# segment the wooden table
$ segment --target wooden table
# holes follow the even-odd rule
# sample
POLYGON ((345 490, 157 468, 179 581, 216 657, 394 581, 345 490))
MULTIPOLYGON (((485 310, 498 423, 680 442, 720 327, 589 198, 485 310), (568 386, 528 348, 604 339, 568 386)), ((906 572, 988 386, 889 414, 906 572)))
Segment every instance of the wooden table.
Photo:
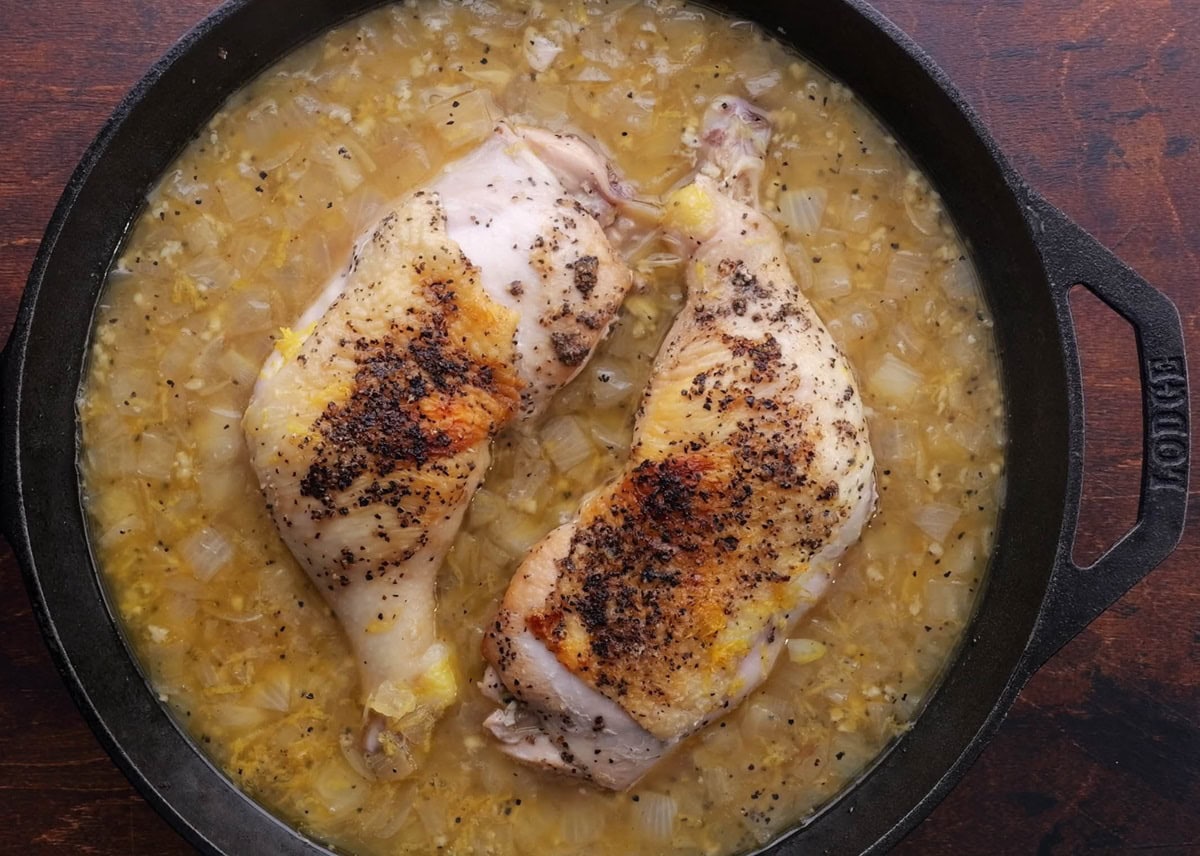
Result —
MULTIPOLYGON (((1184 317, 1194 370, 1199 370, 1200 166, 1200 0, 878 0, 878 5, 932 54, 977 108, 1020 173, 1175 300, 1184 317)), ((900 847, 902 854, 1080 853, 1149 850, 1163 854, 1200 852, 1200 528, 1193 502, 1190 534, 1170 559, 1051 661, 1026 688, 994 741, 950 797, 900 847)), ((76 160, 120 98, 167 46, 208 11, 212 0, 178 0, 172 3, 89 0, 60 4, 0 0, 0 124, 4 131, 0 175, 0 329, 8 331, 44 226, 76 160)), ((7 854, 163 854, 188 852, 180 838, 138 797, 100 748, 69 700, 38 634, 12 553, 3 548, 0 560, 0 852, 7 854)), ((1088 477, 1078 550, 1093 557, 1136 518, 1140 426, 1132 335, 1124 324, 1087 297, 1078 304, 1088 399, 1088 477)))

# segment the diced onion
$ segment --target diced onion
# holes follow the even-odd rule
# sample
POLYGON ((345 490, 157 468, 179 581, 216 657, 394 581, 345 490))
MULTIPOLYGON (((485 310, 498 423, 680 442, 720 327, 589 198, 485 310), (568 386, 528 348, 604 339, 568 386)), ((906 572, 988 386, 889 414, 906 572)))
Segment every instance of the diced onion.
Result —
POLYGON ((194 576, 203 582, 207 582, 232 562, 233 556, 233 548, 230 542, 217 530, 210 528, 204 528, 192 534, 179 544, 179 551, 190 567, 194 576))
POLYGON ((595 420, 590 427, 591 436, 601 447, 611 452, 620 452, 627 451, 631 441, 630 427, 626 424, 616 424, 603 420, 595 420))
POLYGON ((961 259, 954 262, 945 269, 939 278, 939 282, 942 288, 951 299, 965 302, 979 299, 981 287, 977 273, 969 261, 961 259))
POLYGON ((531 68, 538 72, 542 72, 549 68, 555 59, 563 50, 562 46, 546 36, 529 27, 525 32, 524 45, 525 56, 531 68))
POLYGON ((515 457, 513 465, 513 475, 505 495, 507 500, 518 510, 530 513, 537 508, 537 496, 547 484, 550 476, 550 465, 541 452, 540 444, 530 439, 522 441, 522 446, 515 457))
POLYGON ((484 526, 501 517, 505 510, 505 503, 496 494, 485 487, 479 490, 472 500, 470 508, 470 522, 472 527, 484 526))
POLYGON ((292 700, 292 682, 290 669, 281 664, 271 666, 264 674, 258 675, 255 684, 244 697, 245 701, 255 707, 278 712, 287 712, 290 708, 292 700))
POLYGON ((476 572, 476 576, 481 579, 486 579, 508 564, 517 554, 511 552, 494 538, 490 537, 479 537, 480 566, 476 572))
POLYGON ((577 36, 578 47, 585 58, 614 69, 621 67, 627 60, 626 54, 601 27, 585 27, 577 36))
POLYGON ((228 467, 242 462, 245 449, 244 436, 239 424, 241 415, 218 407, 205 416, 197 418, 195 425, 195 435, 199 454, 208 463, 224 467, 228 467))
POLYGON ((785 814, 770 814, 762 812, 744 812, 740 819, 742 824, 751 834, 759 845, 765 845, 775 838, 787 821, 785 814))
POLYGON ((809 294, 813 286, 813 268, 817 266, 812 263, 810 254, 807 248, 798 243, 789 243, 785 248, 785 253, 788 265, 791 269, 797 284, 802 293, 809 294))
POLYGON ((141 413, 149 403, 155 399, 155 389, 161 382, 158 372, 151 368, 129 368, 112 374, 109 380, 109 393, 112 403, 119 408, 127 408, 126 412, 141 413))
POLYGON ((780 217, 786 225, 802 234, 810 236, 816 235, 820 227, 827 201, 828 193, 823 187, 782 191, 779 196, 780 217))
POLYGON ((164 481, 170 478, 175 458, 176 446, 162 435, 144 431, 137 440, 137 474, 145 478, 164 481))
POLYGON ((143 529, 144 525, 140 517, 133 513, 119 519, 104 529, 100 535, 99 542, 102 546, 108 549, 127 536, 143 529))
POLYGON ((629 315, 648 326, 655 324, 659 311, 656 299, 652 295, 636 294, 626 299, 623 310, 629 315))
POLYGON ((471 578, 480 562, 480 551, 479 542, 464 526, 458 533, 446 560, 446 567, 450 572, 447 576, 446 585, 461 584, 463 580, 471 578))
POLYGON ((649 840, 664 842, 672 840, 677 808, 677 804, 674 798, 669 795, 652 792, 641 792, 635 810, 636 821, 639 827, 646 835, 649 840))
POLYGON ((225 351, 217 364, 230 379, 243 386, 249 386, 258 376, 262 361, 252 360, 239 351, 232 349, 225 351))
POLYGON ((927 344, 925 338, 918 333, 908 321, 901 321, 894 325, 891 331, 891 340, 899 354, 906 356, 913 355, 918 355, 924 352, 927 344))
POLYGON ((942 210, 938 197, 928 186, 924 179, 916 171, 910 172, 903 191, 905 209, 911 223, 923 234, 934 235, 939 231, 942 210))
POLYGON ((733 799, 736 792, 735 778, 734 774, 724 767, 716 766, 704 766, 702 774, 702 781, 709 799, 718 804, 723 804, 733 799))
POLYGON ((320 148, 316 155, 317 161, 325 167, 312 166, 305 177, 305 191, 303 199, 297 198, 283 210, 285 219, 294 230, 302 223, 307 221, 313 213, 306 202, 311 200, 316 204, 339 195, 338 190, 349 195, 363 183, 364 175, 350 150, 346 147, 334 142, 320 148), (288 215, 295 209, 300 209, 304 212, 292 218, 288 215), (336 184, 329 182, 330 175, 336 184), (322 183, 317 184, 319 175, 322 183))
POLYGON ((869 386, 873 392, 891 403, 906 404, 912 401, 924 378, 923 374, 894 355, 888 352, 870 379, 869 386))
POLYGON ((217 189, 221 199, 233 220, 238 223, 243 222, 257 216, 262 211, 263 195, 255 190, 256 185, 244 179, 235 178, 231 179, 218 179, 217 184, 217 189))
POLYGON ((353 733, 348 731, 340 735, 338 742, 344 759, 355 773, 366 780, 372 779, 374 775, 367 763, 363 751, 353 733))
POLYGON ((694 751, 694 757, 700 770, 730 762, 729 760, 743 757, 747 753, 746 743, 739 729, 726 727, 713 729, 703 732, 698 745, 694 751))
MULTIPOLYGON (((892 317, 887 306, 880 299, 878 293, 858 288, 854 294, 839 301, 835 312, 825 312, 827 326, 843 345, 849 342, 854 342, 853 348, 857 350, 858 342, 865 340, 866 336, 876 331, 881 323, 881 317, 888 318, 892 317)), ((825 261, 818 265, 813 265, 814 269, 824 267, 825 261)))
POLYGON ((898 294, 909 294, 919 289, 924 285, 929 273, 929 262, 927 257, 921 254, 904 251, 900 251, 893 256, 888 266, 885 281, 885 288, 889 293, 898 294))
POLYGON ((924 617, 926 621, 939 622, 961 620, 966 613, 964 608, 969 603, 971 595, 970 588, 961 582, 938 577, 928 581, 925 586, 924 605, 924 617))
POLYGON ((819 297, 829 299, 845 296, 851 292, 852 284, 850 271, 845 265, 832 263, 814 265, 813 294, 819 297))
POLYGON ((260 708, 236 704, 222 703, 215 708, 212 714, 212 720, 237 732, 247 732, 265 723, 269 717, 268 712, 260 708))
POLYGON ((365 832, 378 839, 385 840, 392 838, 404 827, 411 815, 412 802, 399 791, 391 795, 373 811, 367 812, 360 816, 357 821, 365 832))
POLYGON ((851 193, 848 198, 843 211, 843 226, 853 232, 859 234, 864 234, 869 230, 874 218, 874 204, 872 200, 858 193, 851 193))
POLYGON ((510 555, 522 555, 545 534, 547 527, 534 516, 510 514, 491 528, 491 533, 497 544, 510 555))
POLYGON ((515 74, 512 69, 498 64, 494 64, 484 68, 468 68, 464 70, 464 75, 475 82, 480 83, 498 90, 503 90, 515 74))
POLYGON ((262 621, 263 612, 248 612, 240 607, 230 606, 218 603, 204 603, 204 609, 205 615, 209 615, 221 621, 233 624, 251 624, 257 621, 262 621))
POLYGON ((369 185, 365 185, 357 190, 346 202, 345 216, 355 233, 361 233, 369 228, 373 228, 387 204, 387 199, 376 189, 369 185))
POLYGON ((826 226, 820 228, 810 242, 810 247, 823 253, 828 252, 843 252, 847 245, 855 236, 848 232, 826 226))
POLYGON ((200 489, 201 496, 204 506, 211 508, 224 508, 233 506, 236 501, 245 494, 247 487, 245 472, 236 467, 214 464, 200 469, 196 476, 200 489))
POLYGON ((942 542, 948 536, 961 515, 961 510, 957 507, 939 503, 928 503, 916 509, 911 515, 914 524, 923 532, 935 542, 942 542))
POLYGON ((471 90, 445 99, 431 106, 427 112, 427 120, 450 149, 456 149, 482 141, 491 133, 500 112, 487 90, 471 90))
POLYGON ((795 717, 791 705, 779 698, 764 694, 755 699, 746 710, 742 720, 742 730, 746 736, 769 742, 779 738, 781 729, 785 728, 787 720, 795 717))
POLYGON ((918 451, 919 441, 915 424, 910 422, 887 419, 881 419, 870 424, 871 444, 878 460, 883 463, 912 462, 918 451))
POLYGON ((414 807, 427 833, 429 840, 436 844, 439 840, 443 840, 448 828, 448 820, 441 799, 420 799, 415 802, 414 807))
POLYGON ((867 162, 869 163, 859 163, 849 167, 844 170, 845 174, 877 180, 882 180, 891 173, 891 169, 881 164, 867 162))
POLYGON ((769 73, 746 79, 745 84, 747 91, 751 97, 756 99, 765 93, 776 87, 780 83, 782 76, 778 70, 774 70, 769 73))
MULTIPOLYGON (((193 218, 182 228, 189 247, 195 250, 213 250, 219 238, 219 234, 212 224, 212 218, 207 215, 193 218)), ((211 262, 224 262, 219 254, 214 253, 210 255, 201 255, 197 263, 211 262)), ((193 264, 192 274, 196 275, 193 264)))
POLYGON ((575 76, 575 80, 582 82, 608 82, 612 80, 611 74, 597 66, 589 65, 583 67, 575 76))
POLYGON ((197 601, 191 597, 165 592, 160 607, 158 614, 168 627, 182 628, 191 626, 197 612, 197 601))
POLYGON ((846 319, 850 328, 856 332, 861 334, 870 333, 878 327, 878 319, 875 313, 868 309, 862 309, 853 312, 848 315, 846 319))
POLYGON ((961 415, 953 422, 946 426, 946 432, 948 436, 965 449, 973 454, 980 452, 987 437, 983 428, 975 421, 961 415))
POLYGON ((253 271, 261 264, 269 248, 269 243, 263 235, 251 232, 244 232, 231 238, 233 253, 232 257, 239 268, 244 271, 253 271))
MULTIPOLYGON (((654 252, 646 255, 637 261, 637 266, 639 270, 648 271, 666 267, 677 267, 682 261, 681 257, 677 254, 664 252, 654 252)), ((652 233, 651 237, 658 238, 652 233)))
POLYGON ((163 576, 163 587, 165 591, 193 600, 203 597, 206 590, 203 584, 194 577, 188 574, 179 574, 174 573, 163 576))
POLYGON ((176 197, 190 203, 194 198, 201 197, 205 191, 209 189, 209 185, 202 181, 193 180, 189 172, 181 169, 176 169, 164 184, 167 191, 176 197))
POLYGON ((276 135, 280 129, 281 124, 278 120, 278 103, 273 99, 265 99, 258 107, 247 112, 243 126, 243 133, 247 144, 255 150, 264 151, 275 151, 274 140, 276 135))
POLYGON ((633 383, 623 366, 614 362, 596 363, 592 370, 592 382, 589 388, 592 400, 598 408, 607 408, 617 406, 631 394, 633 383))
POLYGON ((547 423, 542 433, 542 444, 546 454, 560 472, 566 472, 590 458, 596 451, 586 432, 574 416, 562 416, 547 423))
POLYGON ((367 800, 370 790, 368 782, 359 775, 339 756, 328 762, 314 778, 314 789, 316 794, 322 801, 325 808, 333 815, 350 813, 361 807, 367 800))
POLYGON ((786 644, 789 660, 794 663, 802 665, 813 662, 823 657, 827 650, 824 644, 815 640, 804 638, 788 639, 786 644))
POLYGON ((253 165, 257 170, 271 172, 291 160, 300 148, 300 142, 293 142, 283 146, 270 145, 263 147, 256 147, 256 150, 266 150, 270 153, 260 160, 256 161, 253 165))
POLYGON ((173 378, 177 386, 191 378, 208 378, 208 382, 200 379, 198 387, 186 387, 195 390, 217 387, 213 379, 216 374, 216 365, 226 347, 223 336, 215 336, 206 342, 202 337, 185 333, 179 336, 174 347, 168 349, 163 355, 160 365, 164 377, 173 378))
POLYGON ((573 845, 588 844, 597 841, 603 834, 605 826, 605 815, 594 807, 585 805, 581 806, 577 805, 563 812, 562 821, 562 833, 566 842, 573 845))
POLYGON ((229 305, 229 309, 226 314, 224 330, 231 335, 261 333, 272 329, 271 305, 265 293, 260 290, 234 295, 229 305))

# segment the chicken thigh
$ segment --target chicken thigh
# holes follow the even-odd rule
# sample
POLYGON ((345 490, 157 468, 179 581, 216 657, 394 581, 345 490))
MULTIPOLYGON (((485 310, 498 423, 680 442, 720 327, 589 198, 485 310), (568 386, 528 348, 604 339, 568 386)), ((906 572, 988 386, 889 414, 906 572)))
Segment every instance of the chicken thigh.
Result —
POLYGON ((827 590, 839 556, 857 540, 875 505, 874 463, 856 380, 847 361, 798 287, 788 267, 780 234, 757 206, 757 189, 770 130, 766 120, 746 104, 730 97, 714 104, 705 118, 700 166, 693 181, 667 199, 667 227, 685 249, 688 301, 664 342, 638 413, 631 458, 621 477, 583 503, 576 519, 546 536, 519 568, 485 637, 486 687, 503 706, 485 721, 504 751, 518 759, 578 776, 615 790, 630 787, 679 741, 733 708, 767 677, 792 627, 827 590))
POLYGON ((435 576, 490 462, 490 441, 512 419, 534 415, 579 370, 602 338, 631 283, 631 274, 610 244, 600 221, 613 222, 624 192, 602 159, 581 141, 501 125, 481 147, 443 172, 430 186, 403 199, 355 248, 351 263, 284 336, 263 369, 243 421, 257 475, 282 538, 335 612, 358 663, 365 712, 361 746, 369 767, 381 776, 398 777, 412 772, 441 712, 456 698, 458 678, 450 649, 437 638, 435 576), (561 173, 547 165, 557 155, 561 173))

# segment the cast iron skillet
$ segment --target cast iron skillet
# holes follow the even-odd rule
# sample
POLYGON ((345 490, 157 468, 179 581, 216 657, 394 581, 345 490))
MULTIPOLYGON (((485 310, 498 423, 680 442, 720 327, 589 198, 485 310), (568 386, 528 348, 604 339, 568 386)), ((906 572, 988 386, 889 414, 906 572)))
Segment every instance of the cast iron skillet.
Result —
MULTIPOLYGON (((789 4, 723 3, 734 14, 755 18, 850 86, 884 120, 933 180, 974 254, 995 319, 1007 405, 1008 491, 987 586, 956 658, 916 724, 847 794, 771 850, 776 854, 880 852, 895 843, 945 796, 996 729, 1019 689, 1039 666, 1168 554, 1182 535, 1190 458, 1186 372, 1180 319, 1172 303, 1021 182, 947 78, 906 36, 861 0, 808 0, 789 4), (1144 447, 1138 523, 1092 567, 1080 568, 1070 560, 1079 503, 1084 442, 1081 379, 1066 293, 1083 284, 1131 323, 1136 331, 1142 392, 1144 447)), ((107 268, 150 187, 227 96, 300 42, 373 5, 379 0, 234 0, 202 23, 167 54, 123 102, 78 166, 51 221, 29 280, 3 366, 2 524, 24 570, 43 632, 76 702, 108 751, 141 792, 190 841, 206 853, 324 853, 238 791, 175 725, 135 664, 109 609, 90 553, 79 498, 75 402, 95 302, 107 268)))

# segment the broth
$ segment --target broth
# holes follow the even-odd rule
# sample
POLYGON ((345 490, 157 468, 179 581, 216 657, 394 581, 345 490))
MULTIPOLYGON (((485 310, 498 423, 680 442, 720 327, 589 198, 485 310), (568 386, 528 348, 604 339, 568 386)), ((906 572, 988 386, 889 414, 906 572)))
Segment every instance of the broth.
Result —
POLYGON ((358 853, 730 853, 763 845, 832 798, 912 722, 962 636, 986 567, 1004 484, 1002 404, 989 315, 966 251, 925 178, 850 91, 754 28, 681 3, 585 0, 494 0, 460 6, 431 0, 382 8, 333 30, 290 55, 225 104, 150 195, 101 295, 80 402, 81 464, 95 554, 139 659, 165 704, 237 785, 312 837, 358 853), (361 719, 354 666, 338 625, 276 534, 248 460, 239 422, 261 364, 286 329, 349 257, 352 242, 399 198, 479 143, 501 116, 593 138, 640 195, 660 195, 690 175, 700 117, 713 96, 741 94, 769 113, 775 128, 763 188, 764 204, 784 231, 794 274, 858 372, 877 459, 880 505, 861 541, 846 554, 831 592, 799 627, 770 679, 733 713, 691 738, 629 793, 612 793, 522 766, 502 755, 480 726, 491 705, 479 692, 481 634, 524 551, 575 511, 583 495, 618 472, 627 454, 634 412, 656 351, 683 299, 682 264, 651 235, 631 255, 641 282, 594 358, 541 419, 501 435, 491 469, 440 575, 439 627, 466 671, 466 683, 436 732, 434 752, 413 776, 401 782, 368 781, 340 745, 361 719))

